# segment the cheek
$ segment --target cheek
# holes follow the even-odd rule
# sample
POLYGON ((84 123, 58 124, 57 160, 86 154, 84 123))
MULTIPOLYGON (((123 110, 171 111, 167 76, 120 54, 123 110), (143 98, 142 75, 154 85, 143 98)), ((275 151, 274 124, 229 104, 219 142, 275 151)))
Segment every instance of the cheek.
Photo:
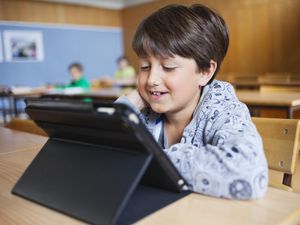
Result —
POLYGON ((199 91, 198 81, 192 77, 184 76, 180 77, 177 77, 177 79, 172 79, 166 80, 165 84, 169 90, 171 90, 174 95, 176 94, 177 97, 181 98, 183 97, 183 93, 185 93, 185 95, 189 95, 187 94, 192 93, 199 91))
POLYGON ((139 89, 143 89, 141 88, 145 87, 145 83, 146 81, 144 76, 139 75, 137 78, 137 85, 139 89))
POLYGON ((175 91, 178 89, 180 89, 185 85, 185 81, 180 79, 174 79, 170 78, 172 79, 166 79, 164 83, 165 83, 166 87, 170 90, 175 91))
POLYGON ((144 95, 146 91, 146 86, 147 80, 145 76, 138 76, 137 81, 137 87, 139 91, 142 95, 144 95))

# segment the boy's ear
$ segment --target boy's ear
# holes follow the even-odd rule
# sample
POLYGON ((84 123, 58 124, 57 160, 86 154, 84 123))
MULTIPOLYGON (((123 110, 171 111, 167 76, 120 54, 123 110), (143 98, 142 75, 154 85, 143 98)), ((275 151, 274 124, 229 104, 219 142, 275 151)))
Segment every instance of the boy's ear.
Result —
POLYGON ((210 67, 202 70, 198 72, 200 76, 198 85, 201 86, 205 86, 210 80, 214 74, 217 68, 217 63, 215 61, 211 60, 210 61, 210 67))

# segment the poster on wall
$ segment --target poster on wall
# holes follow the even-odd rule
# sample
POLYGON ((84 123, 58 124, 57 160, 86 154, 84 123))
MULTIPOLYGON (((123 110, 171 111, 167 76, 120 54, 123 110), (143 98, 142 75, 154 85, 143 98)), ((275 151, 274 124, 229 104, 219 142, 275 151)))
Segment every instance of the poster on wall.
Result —
POLYGON ((4 44, 5 56, 5 60, 8 62, 40 62, 44 60, 43 37, 42 32, 36 31, 27 31, 9 30, 5 30, 3 33, 4 44))
POLYGON ((2 34, 0 31, 0 63, 3 62, 3 49, 2 38, 2 34))

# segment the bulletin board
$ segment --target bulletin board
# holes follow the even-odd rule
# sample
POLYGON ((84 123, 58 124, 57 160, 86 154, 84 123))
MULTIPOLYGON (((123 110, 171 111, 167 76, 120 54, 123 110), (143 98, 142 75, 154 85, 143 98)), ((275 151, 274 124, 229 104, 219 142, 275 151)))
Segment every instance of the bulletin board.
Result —
POLYGON ((123 33, 121 28, 101 27, 94 27, 70 25, 34 24, 26 23, 16 23, 0 21, 0 51, 0 84, 9 85, 39 86, 48 83, 64 83, 70 80, 67 69, 69 64, 73 62, 79 62, 83 64, 85 72, 85 76, 89 79, 94 79, 106 75, 112 75, 116 69, 116 59, 123 54, 123 33), (10 52, 10 58, 7 58, 4 36, 6 33, 33 34, 32 38, 23 38, 23 42, 16 38, 21 43, 19 49, 25 48, 26 44, 32 47, 27 55, 22 53, 20 57, 14 57, 10 52), (38 56, 32 49, 36 47, 42 48, 42 53, 38 56), (35 47, 31 46, 36 43, 35 47))

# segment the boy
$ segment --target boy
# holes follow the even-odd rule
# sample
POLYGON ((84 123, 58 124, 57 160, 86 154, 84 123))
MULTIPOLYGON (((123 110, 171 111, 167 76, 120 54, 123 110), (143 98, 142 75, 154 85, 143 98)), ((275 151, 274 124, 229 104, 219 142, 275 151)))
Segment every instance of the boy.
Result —
POLYGON ((90 85, 88 81, 83 75, 83 66, 79 63, 72 63, 68 68, 70 74, 72 78, 72 79, 71 83, 64 87, 80 87, 85 89, 89 89, 90 87, 90 85))
POLYGON ((144 20, 138 27, 133 40, 133 48, 140 60, 140 73, 137 78, 138 88, 126 96, 120 98, 116 101, 131 105, 140 115, 149 130, 160 144, 170 159, 188 183, 191 190, 197 192, 218 197, 234 199, 252 199, 262 197, 267 189, 268 175, 267 165, 262 146, 262 141, 252 121, 247 107, 238 100, 231 85, 214 79, 226 54, 229 42, 228 33, 224 20, 220 16, 204 5, 197 4, 190 7, 179 5, 166 6, 154 13, 144 20))

